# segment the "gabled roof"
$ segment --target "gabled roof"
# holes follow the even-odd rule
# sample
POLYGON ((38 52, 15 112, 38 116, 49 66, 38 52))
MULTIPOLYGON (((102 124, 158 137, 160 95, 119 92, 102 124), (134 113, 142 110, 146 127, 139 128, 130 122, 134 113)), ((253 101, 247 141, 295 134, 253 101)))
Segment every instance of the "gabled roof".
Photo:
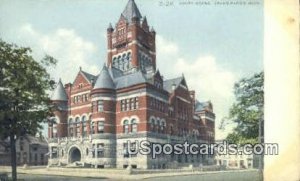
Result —
POLYGON ((126 20, 130 23, 133 17, 136 17, 140 19, 142 18, 141 14, 138 8, 137 7, 136 2, 135 4, 134 0, 129 0, 123 12, 122 11, 122 15, 126 18, 126 20))
POLYGON ((163 86, 164 90, 168 91, 169 93, 173 92, 172 86, 175 85, 175 89, 178 87, 184 78, 182 75, 181 77, 173 78, 174 79, 169 79, 164 81, 163 86))
POLYGON ((93 89, 105 88, 108 89, 114 89, 115 87, 113 80, 111 77, 111 76, 106 66, 104 65, 96 81, 93 89))
POLYGON ((66 100, 68 100, 68 98, 63 85, 61 81, 61 79, 59 79, 59 81, 56 86, 56 87, 53 92, 50 98, 50 100, 68 101, 66 100))
POLYGON ((43 146, 48 147, 48 144, 44 139, 37 137, 29 135, 25 135, 24 137, 29 143, 30 144, 37 144, 43 146))
POLYGON ((141 71, 136 71, 136 72, 125 75, 120 77, 116 79, 115 78, 116 83, 116 87, 117 89, 127 87, 134 85, 140 84, 141 83, 145 83, 147 82, 146 79, 141 71))
POLYGON ((87 78, 90 83, 93 81, 91 80, 95 81, 97 77, 98 76, 95 76, 91 74, 81 70, 82 74, 87 78))

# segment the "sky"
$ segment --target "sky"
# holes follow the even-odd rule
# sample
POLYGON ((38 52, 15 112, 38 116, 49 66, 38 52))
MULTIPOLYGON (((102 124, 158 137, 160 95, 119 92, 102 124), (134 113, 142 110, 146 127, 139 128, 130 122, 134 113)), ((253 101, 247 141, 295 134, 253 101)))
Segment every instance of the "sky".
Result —
MULTIPOLYGON (((213 3, 219 0, 211 0, 209 6, 205 0, 188 0, 194 3, 186 6, 181 3, 189 1, 187 0, 135 0, 142 15, 147 17, 148 24, 154 28, 157 33, 156 37, 157 67, 166 79, 184 75, 190 90, 195 90, 197 99, 201 101, 212 100, 216 117, 216 139, 223 139, 231 130, 233 125, 229 124, 224 131, 218 129, 221 120, 228 115, 229 108, 234 103, 233 84, 244 77, 248 77, 263 70, 263 3, 252 5, 217 5, 213 3), (169 1, 171 5, 167 6, 169 1)), ((106 30, 109 23, 116 24, 126 4, 127 0, 40 0, 0 0, 0 38, 5 41, 22 46, 32 47, 34 59, 40 60, 46 53, 57 59, 58 63, 54 69, 48 69, 55 80, 62 79, 63 83, 73 82, 80 66, 85 71, 97 75, 106 61, 106 30)), ((254 0, 238 0, 246 3, 254 0)), ((230 2, 230 0, 222 0, 222 2, 230 2)))

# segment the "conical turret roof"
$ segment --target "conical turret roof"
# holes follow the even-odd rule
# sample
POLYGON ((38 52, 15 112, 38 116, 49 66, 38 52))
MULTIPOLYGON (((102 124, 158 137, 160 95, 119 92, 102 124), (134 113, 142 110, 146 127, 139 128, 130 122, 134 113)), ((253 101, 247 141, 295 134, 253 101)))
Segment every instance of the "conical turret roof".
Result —
POLYGON ((110 89, 114 89, 115 87, 113 80, 111 77, 109 72, 106 66, 104 65, 98 77, 97 78, 96 82, 93 89, 98 89, 103 88, 110 89))
POLYGON ((60 79, 56 86, 56 87, 53 92, 50 98, 50 100, 57 101, 55 100, 62 101, 67 101, 68 99, 68 97, 65 90, 63 85, 61 81, 61 79, 60 79))

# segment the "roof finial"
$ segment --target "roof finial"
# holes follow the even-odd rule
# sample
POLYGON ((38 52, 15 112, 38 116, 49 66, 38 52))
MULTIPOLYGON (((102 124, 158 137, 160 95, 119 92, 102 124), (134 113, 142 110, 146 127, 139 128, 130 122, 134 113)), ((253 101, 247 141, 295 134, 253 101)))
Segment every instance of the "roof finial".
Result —
POLYGON ((82 67, 80 65, 79 70, 82 71, 82 67))
POLYGON ((111 23, 109 23, 109 25, 107 29, 108 32, 112 32, 114 30, 111 23))
POLYGON ((135 0, 129 0, 123 12, 122 13, 122 14, 130 24, 132 20, 132 18, 135 18, 137 20, 141 19, 142 17, 140 12, 135 2, 133 1, 135 0))

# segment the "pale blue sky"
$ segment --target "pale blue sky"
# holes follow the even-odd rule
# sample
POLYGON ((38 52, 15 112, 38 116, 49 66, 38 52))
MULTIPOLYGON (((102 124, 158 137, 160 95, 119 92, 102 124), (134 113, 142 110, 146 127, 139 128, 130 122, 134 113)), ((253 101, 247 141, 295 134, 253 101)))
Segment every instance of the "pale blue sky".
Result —
MULTIPOLYGON (((157 33, 157 60, 160 71, 168 78, 184 73, 190 89, 195 89, 199 100, 212 100, 217 114, 217 126, 222 117, 226 116, 229 107, 233 101, 232 89, 233 83, 242 77, 261 71, 263 67, 263 5, 191 5, 187 6, 179 5, 178 1, 173 0, 174 5, 169 7, 159 5, 159 1, 141 0, 135 0, 142 15, 146 15, 149 25, 154 27, 157 33)), ((115 24, 119 18, 128 0, 105 1, 101 0, 13 0, 0 0, 0 37, 6 41, 32 47, 37 58, 43 51, 57 58, 60 62, 55 70, 50 71, 57 80, 60 76, 65 83, 73 80, 80 65, 85 70, 97 74, 106 59, 106 29, 109 23, 115 24)), ((217 133, 217 138, 225 137, 223 133, 217 133)))

